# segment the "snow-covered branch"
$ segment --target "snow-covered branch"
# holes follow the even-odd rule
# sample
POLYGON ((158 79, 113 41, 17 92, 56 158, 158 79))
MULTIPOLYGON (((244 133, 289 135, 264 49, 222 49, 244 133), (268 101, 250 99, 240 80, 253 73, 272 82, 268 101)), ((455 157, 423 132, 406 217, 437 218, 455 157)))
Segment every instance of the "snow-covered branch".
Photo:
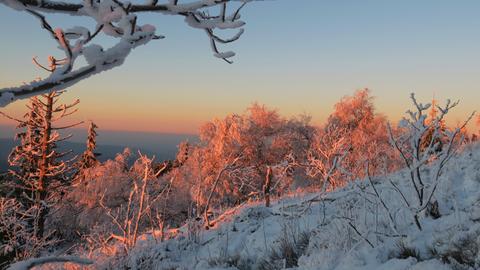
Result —
POLYGON ((459 138, 463 129, 472 118, 474 113, 459 127, 452 130, 445 126, 445 118, 452 108, 456 107, 459 102, 452 102, 448 99, 443 107, 436 105, 434 99, 433 104, 423 104, 418 102, 412 92, 411 97, 415 110, 407 110, 407 116, 399 123, 400 134, 396 136, 391 126, 388 126, 388 131, 392 147, 397 151, 408 170, 409 180, 418 200, 416 204, 409 203, 405 198, 404 194, 391 182, 397 192, 401 195, 407 206, 412 208, 415 222, 419 230, 423 230, 419 219, 421 214, 434 204, 434 194, 438 185, 440 177, 443 172, 445 165, 456 152, 463 139, 459 138), (424 169, 427 165, 431 166, 432 174, 426 173, 424 169))
POLYGON ((149 24, 140 25, 138 22, 140 18, 139 14, 146 12, 182 16, 190 27, 204 30, 210 40, 211 46, 214 56, 222 59, 229 63, 233 62, 229 59, 236 54, 231 51, 220 51, 217 44, 226 44, 238 40, 244 32, 245 22, 240 20, 240 12, 245 5, 254 0, 199 0, 182 3, 176 0, 161 4, 156 0, 147 3, 137 4, 115 0, 86 1, 75 3, 58 1, 10 0, 0 0, 0 3, 16 10, 27 12, 40 20, 41 25, 58 44, 64 55, 59 58, 52 56, 48 57, 48 67, 43 66, 35 57, 33 63, 52 74, 46 78, 17 87, 11 87, 0 89, 0 107, 5 106, 16 100, 56 90, 63 90, 93 75, 106 71, 123 64, 126 58, 134 48, 164 37, 156 34, 156 28, 149 24), (91 32, 87 27, 79 26, 67 29, 50 25, 45 16, 49 13, 58 13, 95 19, 97 25, 91 32), (117 43, 110 48, 104 49, 100 44, 89 44, 100 32, 118 39, 117 43), (80 56, 85 58, 87 65, 73 70, 75 62, 80 56), (230 37, 224 38, 216 32, 220 30, 237 30, 230 37), (218 15, 210 15, 210 12, 218 12, 218 15))

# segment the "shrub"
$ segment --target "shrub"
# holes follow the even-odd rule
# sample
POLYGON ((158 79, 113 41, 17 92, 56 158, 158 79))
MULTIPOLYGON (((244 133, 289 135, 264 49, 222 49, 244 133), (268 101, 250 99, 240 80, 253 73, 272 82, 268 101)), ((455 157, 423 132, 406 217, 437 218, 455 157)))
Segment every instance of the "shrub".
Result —
POLYGON ((298 265, 298 260, 306 251, 308 247, 310 240, 311 233, 305 231, 290 235, 288 233, 286 229, 283 229, 284 233, 277 241, 278 245, 276 248, 272 248, 269 254, 266 259, 261 259, 258 266, 259 270, 270 270, 286 268, 297 267, 298 265))

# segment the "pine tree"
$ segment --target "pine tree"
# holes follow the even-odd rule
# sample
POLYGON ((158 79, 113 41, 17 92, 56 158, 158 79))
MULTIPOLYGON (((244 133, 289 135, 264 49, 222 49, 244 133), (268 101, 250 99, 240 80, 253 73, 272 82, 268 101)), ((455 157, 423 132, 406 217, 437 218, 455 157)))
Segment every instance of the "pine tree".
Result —
POLYGON ((95 153, 96 145, 96 139, 97 135, 96 128, 99 128, 98 127, 94 122, 90 122, 87 139, 86 146, 87 146, 86 150, 83 154, 82 158, 81 167, 82 169, 89 168, 93 167, 98 164, 98 162, 97 157, 101 155, 99 153, 95 153))
POLYGON ((13 168, 10 172, 16 180, 11 186, 15 189, 14 196, 21 200, 27 209, 33 208, 35 213, 29 223, 35 237, 39 239, 44 237, 45 223, 49 208, 49 204, 58 200, 63 188, 68 184, 67 175, 69 168, 68 163, 62 160, 70 151, 61 153, 57 149, 57 143, 67 139, 72 136, 61 137, 59 131, 78 125, 79 123, 66 126, 56 126, 55 123, 76 112, 75 107, 79 103, 79 99, 69 105, 56 105, 60 96, 63 92, 54 92, 31 98, 27 107, 29 111, 22 120, 6 116, 18 122, 17 128, 24 129, 16 135, 20 141, 20 145, 14 148, 9 157, 9 163, 13 168))
POLYGON ((99 127, 93 122, 90 122, 88 132, 86 143, 86 149, 77 163, 76 167, 77 171, 74 177, 74 185, 77 185, 81 183, 85 180, 85 170, 94 167, 99 164, 97 157, 102 154, 95 152, 96 146, 96 141, 97 133, 95 129, 99 127))

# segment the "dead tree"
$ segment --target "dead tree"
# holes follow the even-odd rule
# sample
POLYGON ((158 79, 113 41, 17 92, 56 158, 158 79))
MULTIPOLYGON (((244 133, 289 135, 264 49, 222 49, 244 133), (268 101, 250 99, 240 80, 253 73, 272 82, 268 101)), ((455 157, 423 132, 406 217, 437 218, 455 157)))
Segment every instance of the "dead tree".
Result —
POLYGON ((18 190, 17 195, 28 208, 32 207, 36 209, 36 214, 30 225, 34 228, 34 234, 38 239, 44 237, 44 226, 49 207, 49 203, 58 199, 59 192, 67 183, 66 173, 69 169, 68 162, 64 161, 65 156, 71 152, 59 152, 57 149, 57 143, 67 139, 72 136, 61 137, 59 131, 73 127, 81 123, 64 126, 59 126, 55 125, 56 122, 76 112, 75 106, 80 102, 77 100, 69 105, 56 105, 62 92, 53 92, 37 97, 31 98, 27 107, 30 111, 25 116, 23 120, 18 119, 2 114, 14 120, 18 123, 18 129, 24 129, 16 135, 21 141, 20 145, 14 148, 9 157, 9 164, 15 168, 9 171, 19 182, 11 183, 12 187, 18 190))
POLYGON ((253 0, 202 0, 188 1, 170 0, 160 4, 158 0, 152 0, 141 4, 118 0, 80 1, 43 0, 39 2, 28 0, 0 0, 0 4, 19 11, 23 11, 39 19, 42 26, 58 45, 62 52, 63 56, 49 56, 47 66, 41 65, 34 57, 33 62, 52 74, 46 78, 17 87, 11 87, 0 89, 0 106, 4 106, 18 99, 29 97, 36 94, 47 93, 53 89, 63 90, 91 76, 114 68, 123 64, 126 58, 134 48, 165 37, 156 34, 156 28, 149 24, 140 24, 141 14, 148 12, 150 13, 183 17, 188 26, 204 31, 209 39, 214 56, 232 64, 230 58, 236 54, 231 51, 220 51, 219 44, 227 44, 238 40, 244 32, 243 26, 246 24, 240 18, 240 12, 245 5, 253 0), (54 27, 49 24, 45 15, 52 13, 76 16, 94 20, 96 24, 95 29, 89 29, 84 26, 77 26, 68 29, 60 27, 54 27), (102 33, 115 39, 119 42, 105 50, 100 44, 89 44, 102 33), (224 30, 236 30, 230 37, 223 37, 218 33, 224 30), (75 69, 75 65, 81 56, 86 60, 86 65, 75 69))

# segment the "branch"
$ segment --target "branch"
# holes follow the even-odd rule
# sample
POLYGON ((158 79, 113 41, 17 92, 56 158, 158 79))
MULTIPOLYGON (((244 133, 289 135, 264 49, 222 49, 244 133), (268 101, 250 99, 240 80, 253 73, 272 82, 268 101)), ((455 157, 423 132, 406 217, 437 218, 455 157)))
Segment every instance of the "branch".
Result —
POLYGON ((17 10, 25 11, 40 19, 41 25, 58 43, 66 55, 65 59, 57 60, 53 57, 49 57, 50 67, 43 66, 33 59, 36 65, 52 73, 49 77, 39 81, 34 81, 24 86, 0 89, 0 107, 6 106, 15 100, 53 91, 63 90, 93 75, 121 65, 132 49, 140 45, 145 44, 154 39, 164 38, 155 34, 155 27, 148 25, 139 25, 135 13, 146 12, 151 12, 185 17, 185 22, 191 27, 204 30, 209 37, 214 56, 222 59, 229 63, 233 63, 229 59, 236 54, 230 51, 222 52, 218 49, 216 42, 226 44, 238 40, 244 32, 242 27, 245 23, 239 20, 240 16, 239 12, 250 0, 201 0, 180 4, 176 1, 170 1, 165 4, 158 5, 155 0, 151 4, 145 5, 128 4, 117 0, 86 1, 82 3, 74 3, 45 0, 40 1, 32 0, 1 0, 0 3, 17 10), (61 28, 53 28, 42 13, 60 13, 93 18, 98 24, 93 35, 85 27, 77 26, 64 32, 61 28), (98 45, 84 46, 102 31, 107 35, 121 39, 116 45, 105 51, 98 45), (238 29, 237 33, 229 38, 222 38, 213 32, 217 29, 238 29), (84 56, 88 65, 73 71, 75 60, 80 56, 84 56), (240 6, 231 15, 227 15, 227 3, 240 2, 240 6), (211 17, 204 9, 220 7, 220 15, 211 17), (70 45, 71 40, 77 40, 74 44, 70 45))
POLYGON ((397 235, 400 235, 397 228, 396 223, 389 209, 377 190, 371 178, 371 176, 369 168, 369 162, 367 162, 366 167, 366 172, 367 178, 371 186, 374 191, 376 196, 380 201, 382 205, 386 211, 390 220, 392 227, 392 228, 397 235))
POLYGON ((360 233, 356 227, 349 221, 348 220, 348 224, 357 234, 358 235, 366 242, 368 243, 371 248, 375 248, 373 244, 364 236, 360 233))

